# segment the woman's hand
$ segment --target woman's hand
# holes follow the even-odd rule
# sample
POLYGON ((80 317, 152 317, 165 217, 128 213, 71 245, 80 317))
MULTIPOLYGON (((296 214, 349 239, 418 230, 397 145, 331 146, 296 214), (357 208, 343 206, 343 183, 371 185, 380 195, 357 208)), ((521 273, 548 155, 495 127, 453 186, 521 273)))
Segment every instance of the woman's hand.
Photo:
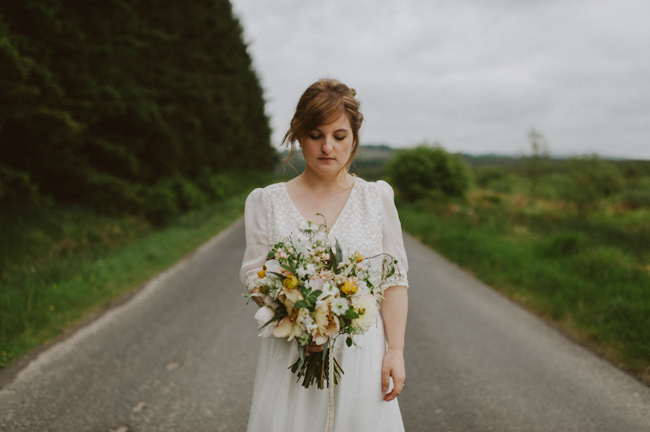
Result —
POLYGON ((388 348, 383 360, 382 371, 382 390, 385 394, 384 399, 386 401, 390 401, 397 397, 403 390, 405 378, 405 368, 403 350, 388 348), (389 382, 390 382, 389 377, 393 377, 393 390, 388 394, 389 382))
MULTIPOLYGON (((260 307, 264 306, 264 300, 261 298, 263 297, 255 296, 254 296, 250 298, 260 307)), ((256 288, 252 290, 251 293, 259 293, 259 292, 258 288, 256 288)))

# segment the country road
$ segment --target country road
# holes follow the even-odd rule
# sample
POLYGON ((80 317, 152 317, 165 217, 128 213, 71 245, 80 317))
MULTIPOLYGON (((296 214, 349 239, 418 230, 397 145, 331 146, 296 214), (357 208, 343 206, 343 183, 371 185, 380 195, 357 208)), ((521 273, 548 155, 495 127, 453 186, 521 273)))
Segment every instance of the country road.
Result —
MULTIPOLYGON (((259 343, 256 333, 253 305, 245 306, 238 274, 244 247, 243 225, 241 220, 187 258, 151 281, 134 296, 40 354, 11 380, 14 370, 0 371, 0 432, 83 432, 245 431, 259 343)), ((584 432, 593 431, 650 432, 650 389, 578 345, 407 235, 405 239, 410 265, 410 310, 406 344, 407 384, 399 399, 406 431, 445 432, 497 431, 584 432)))

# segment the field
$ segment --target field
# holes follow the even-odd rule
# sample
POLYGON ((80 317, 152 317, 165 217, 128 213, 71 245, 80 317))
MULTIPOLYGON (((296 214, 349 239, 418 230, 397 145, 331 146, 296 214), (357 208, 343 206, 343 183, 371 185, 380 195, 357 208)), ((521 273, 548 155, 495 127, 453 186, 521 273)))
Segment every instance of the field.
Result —
POLYGON ((561 189, 568 178, 577 174, 567 171, 572 161, 555 160, 544 174, 531 180, 526 174, 524 163, 513 158, 493 159, 487 164, 473 163, 474 184, 465 199, 443 199, 425 198, 415 202, 400 201, 398 206, 404 229, 515 301, 520 303, 650 385, 650 207, 644 202, 647 163, 631 163, 642 167, 638 176, 625 176, 629 162, 606 162, 622 173, 621 182, 613 194, 590 195, 589 186, 578 187, 571 194, 561 189), (637 201, 630 200, 630 196, 639 197, 637 201))

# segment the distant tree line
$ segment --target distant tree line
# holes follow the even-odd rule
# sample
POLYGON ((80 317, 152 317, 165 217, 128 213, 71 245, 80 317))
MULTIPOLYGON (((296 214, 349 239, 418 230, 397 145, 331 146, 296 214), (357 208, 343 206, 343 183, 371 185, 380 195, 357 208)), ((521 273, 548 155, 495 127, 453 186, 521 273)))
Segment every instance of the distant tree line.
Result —
POLYGON ((139 212, 156 219, 194 207, 227 194, 232 187, 232 173, 273 170, 277 155, 270 143, 270 126, 264 111, 263 92, 243 41, 242 30, 228 0, 107 0, 95 3, 84 0, 10 0, 0 2, 0 203, 47 198, 62 202, 84 203, 100 210, 139 212))

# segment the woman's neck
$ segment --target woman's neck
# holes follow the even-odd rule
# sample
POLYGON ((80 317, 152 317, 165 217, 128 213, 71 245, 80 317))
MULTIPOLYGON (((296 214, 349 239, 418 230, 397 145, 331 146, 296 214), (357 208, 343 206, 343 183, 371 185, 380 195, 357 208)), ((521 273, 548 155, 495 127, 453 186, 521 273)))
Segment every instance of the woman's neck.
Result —
POLYGON ((324 192, 331 191, 335 189, 347 189, 353 186, 355 182, 355 177, 349 174, 346 169, 331 176, 322 176, 306 167, 304 171, 293 180, 314 191, 320 191, 324 192))

